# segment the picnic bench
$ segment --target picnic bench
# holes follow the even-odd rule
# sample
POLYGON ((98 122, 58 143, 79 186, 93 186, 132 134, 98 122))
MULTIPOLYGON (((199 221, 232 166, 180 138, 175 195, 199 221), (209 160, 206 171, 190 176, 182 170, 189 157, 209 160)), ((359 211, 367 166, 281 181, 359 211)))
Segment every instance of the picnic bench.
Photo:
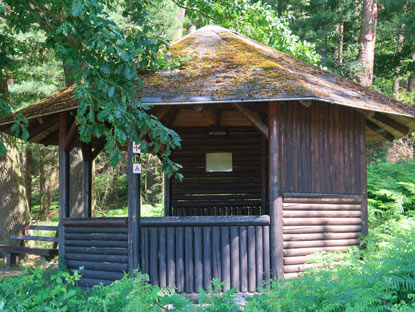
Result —
POLYGON ((7 268, 17 264, 17 260, 18 256, 23 255, 36 255, 40 256, 42 263, 58 255, 58 227, 56 226, 25 225, 14 225, 13 229, 21 232, 21 235, 10 235, 11 240, 17 241, 17 245, 0 245, 0 251, 6 255, 6 262, 7 268), (51 248, 33 247, 25 246, 25 241, 40 241, 49 242, 53 243, 51 248), (38 231, 54 231, 55 235, 53 237, 45 236, 39 236, 27 235, 29 230, 38 231))

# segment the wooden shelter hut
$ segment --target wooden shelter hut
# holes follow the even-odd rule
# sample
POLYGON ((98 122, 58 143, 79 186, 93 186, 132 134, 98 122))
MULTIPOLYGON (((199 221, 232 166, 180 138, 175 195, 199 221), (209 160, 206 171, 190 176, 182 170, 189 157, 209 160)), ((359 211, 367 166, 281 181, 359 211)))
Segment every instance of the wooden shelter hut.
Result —
MULTIPOLYGON (((29 120, 29 140, 46 145, 59 145, 60 257, 70 270, 84 266, 82 285, 107 284, 138 268, 149 275, 151 283, 162 286, 176 286, 179 293, 191 294, 210 286, 213 277, 225 281, 224 290, 235 287, 238 292, 254 292, 266 280, 295 277, 307 267, 307 255, 321 251, 345 252, 349 246, 359 245, 359 236, 367 234, 366 141, 396 140, 415 129, 415 112, 409 107, 375 91, 370 90, 226 29, 216 26, 207 26, 182 38, 171 46, 172 55, 192 57, 178 69, 142 75, 145 90, 138 92, 137 105, 153 105, 151 110, 164 124, 178 132, 182 139, 182 149, 173 152, 173 160, 183 165, 183 181, 167 180, 165 187, 165 217, 140 218, 139 203, 139 180, 128 163, 128 218, 91 218, 91 161, 103 147, 102 142, 96 139, 89 145, 82 144, 84 159, 84 218, 72 219, 69 214, 69 151, 75 146, 81 146, 73 119, 78 103, 72 93, 73 88, 65 89, 21 111, 29 120)), ((9 131, 12 120, 2 120, 0 130, 9 131)), ((131 160, 132 146, 130 141, 128 151, 131 160)))

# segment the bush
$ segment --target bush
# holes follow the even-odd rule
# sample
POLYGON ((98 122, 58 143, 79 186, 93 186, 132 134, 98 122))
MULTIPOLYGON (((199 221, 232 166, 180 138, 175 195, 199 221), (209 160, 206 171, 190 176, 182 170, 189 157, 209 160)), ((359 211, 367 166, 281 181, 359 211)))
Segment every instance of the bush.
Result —
POLYGON ((307 272, 300 278, 272 283, 270 289, 264 288, 263 294, 252 297, 244 311, 345 311, 415 311, 415 219, 403 219, 398 221, 391 221, 371 233, 365 241, 368 247, 363 251, 356 249, 337 265, 329 269, 317 269, 307 272))

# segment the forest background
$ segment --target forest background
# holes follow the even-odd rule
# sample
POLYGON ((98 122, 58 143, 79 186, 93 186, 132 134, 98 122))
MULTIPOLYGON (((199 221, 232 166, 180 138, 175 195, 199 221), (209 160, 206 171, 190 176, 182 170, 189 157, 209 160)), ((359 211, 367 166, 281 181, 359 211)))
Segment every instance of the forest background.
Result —
MULTIPOLYGON (((415 96, 415 1, 401 0, 358 1, 354 0, 293 0, 285 1, 269 0, 262 3, 257 1, 208 1, 156 0, 146 3, 146 25, 152 29, 152 37, 163 42, 170 42, 206 24, 216 23, 243 33, 248 36, 347 78, 358 82, 413 106, 415 96), (374 54, 365 54, 366 47, 374 46, 374 54), (369 41, 362 36, 364 31, 372 34, 369 41)), ((370 224, 375 226, 397 216, 410 215, 415 211, 415 178, 411 173, 415 172, 415 135, 411 134, 393 142, 368 143, 368 183, 370 224)), ((16 180, 25 190, 26 196, 19 198, 13 209, 19 210, 15 222, 25 221, 56 223, 58 202, 58 156, 56 147, 47 147, 8 138, 9 157, 0 161, 1 171, 16 174, 16 180), (6 159, 18 159, 13 162, 6 159)), ((21 109, 63 88, 71 82, 63 64, 56 56, 56 52, 47 45, 47 35, 36 29, 22 33, 15 31, 6 35, 12 35, 14 42, 13 65, 1 70, 1 80, 6 81, 10 102, 14 110, 21 109)), ((127 203, 125 168, 125 155, 121 155, 117 166, 111 166, 110 151, 99 154, 94 165, 94 216, 125 216, 127 203)), ((165 178, 160 161, 154 155, 146 154, 143 158, 142 191, 143 215, 162 215, 163 182, 165 178)), ((79 150, 71 152, 73 172, 71 201, 74 215, 80 210, 82 201, 81 154, 79 150)), ((122 15, 123 0, 107 10, 110 18, 124 32, 133 27, 132 20, 122 15)), ((0 194, 7 194, 15 185, 0 175, 0 194)), ((10 31, 5 20, 0 13, 0 37, 10 31)), ((0 234, 0 240, 5 240, 8 236, 0 234)))

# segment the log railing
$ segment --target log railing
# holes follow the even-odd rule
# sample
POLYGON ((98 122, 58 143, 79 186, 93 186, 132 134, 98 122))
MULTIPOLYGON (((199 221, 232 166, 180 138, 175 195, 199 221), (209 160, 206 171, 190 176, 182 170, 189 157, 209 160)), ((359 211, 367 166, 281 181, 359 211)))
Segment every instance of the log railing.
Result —
POLYGON ((233 288, 240 292, 253 292, 263 285, 263 281, 269 280, 270 274, 269 216, 250 216, 224 217, 181 217, 141 218, 142 237, 141 256, 141 268, 144 273, 149 274, 151 283, 161 286, 176 286, 178 293, 198 293, 201 288, 208 289, 211 285, 213 277, 225 282, 224 291, 233 288))

